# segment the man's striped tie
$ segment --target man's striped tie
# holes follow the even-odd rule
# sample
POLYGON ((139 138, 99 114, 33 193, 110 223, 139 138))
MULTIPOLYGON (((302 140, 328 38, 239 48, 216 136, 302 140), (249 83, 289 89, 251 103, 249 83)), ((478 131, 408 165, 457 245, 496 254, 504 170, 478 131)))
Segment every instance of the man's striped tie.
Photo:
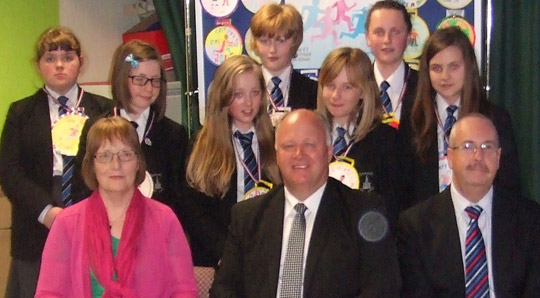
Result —
POLYGON ((478 225, 478 220, 483 209, 479 206, 475 205, 466 208, 465 210, 471 220, 467 229, 467 232, 465 246, 465 262, 466 298, 472 298, 489 297, 488 266, 484 241, 478 225))

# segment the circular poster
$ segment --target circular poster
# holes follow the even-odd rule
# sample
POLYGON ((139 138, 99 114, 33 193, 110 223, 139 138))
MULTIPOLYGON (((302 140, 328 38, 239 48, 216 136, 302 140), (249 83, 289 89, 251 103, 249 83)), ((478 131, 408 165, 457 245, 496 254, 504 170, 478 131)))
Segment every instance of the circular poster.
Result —
POLYGON ((437 29, 440 29, 455 26, 455 27, 459 27, 465 34, 469 39, 472 45, 474 45, 475 41, 475 33, 474 28, 465 18, 458 16, 450 16, 441 20, 437 26, 437 29))
POLYGON ((228 16, 234 12, 238 5, 239 1, 237 0, 200 0, 201 4, 205 11, 211 15, 218 18, 224 17, 228 16))
POLYGON ((451 9, 459 9, 463 8, 472 2, 472 0, 437 0, 440 4, 446 8, 451 9))
POLYGON ((231 25, 219 25, 210 31, 207 36, 205 42, 205 52, 208 59, 217 66, 230 57, 242 54, 243 46, 242 37, 236 28, 231 25))
POLYGON ((425 43, 429 37, 429 29, 426 23, 423 19, 416 15, 411 15, 412 28, 409 43, 404 53, 404 60, 410 60, 415 59, 421 56, 423 48, 425 43))

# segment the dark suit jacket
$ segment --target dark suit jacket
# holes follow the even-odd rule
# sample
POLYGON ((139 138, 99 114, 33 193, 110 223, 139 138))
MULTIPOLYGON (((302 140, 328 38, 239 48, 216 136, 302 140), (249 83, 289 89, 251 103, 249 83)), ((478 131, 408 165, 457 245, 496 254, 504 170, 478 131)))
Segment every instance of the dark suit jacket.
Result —
MULTIPOLYGON (((389 233, 379 242, 369 242, 361 237, 356 228, 362 215, 371 210, 383 210, 382 203, 379 197, 350 189, 333 178, 329 178, 316 216, 309 247, 304 276, 304 297, 398 297, 400 282, 393 238, 389 233)), ((236 204, 232 210, 232 218, 224 253, 210 292, 210 297, 276 297, 281 254, 285 200, 283 185, 275 188, 266 195, 236 204)))
POLYGON ((291 75, 291 80, 290 84, 288 102, 288 106, 293 109, 297 109, 304 108, 314 110, 317 106, 317 81, 312 80, 305 76, 294 70, 291 75))
POLYGON ((416 89, 418 78, 418 72, 410 67, 406 63, 406 67, 408 68, 408 77, 406 77, 406 89, 402 101, 401 105, 401 109, 400 126, 404 118, 403 116, 404 112, 406 113, 410 113, 411 107, 414 102, 416 94, 416 89))
POLYGON ((374 192, 384 197, 390 221, 392 225, 396 222, 398 213, 400 209, 401 199, 404 194, 404 187, 402 183, 402 173, 399 164, 397 149, 397 132, 393 127, 383 124, 379 124, 360 141, 355 143, 351 148, 347 156, 355 160, 354 168, 358 171, 360 178, 360 189, 367 192, 374 192))
MULTIPOLYGON (((439 193, 438 162, 437 127, 437 123, 434 123, 431 129, 432 141, 428 151, 428 159, 424 161, 416 155, 413 143, 414 134, 412 129, 411 120, 412 102, 403 106, 401 122, 398 132, 398 139, 400 144, 401 152, 400 157, 404 172, 408 174, 404 176, 410 188, 407 193, 411 194, 408 199, 404 207, 405 208, 412 206, 419 202, 424 200, 433 195, 439 193)), ((515 193, 516 197, 520 197, 521 187, 519 163, 516 144, 510 116, 506 110, 486 101, 480 108, 480 112, 490 118, 493 122, 497 130, 502 151, 499 169, 494 183, 515 193)))
MULTIPOLYGON (((450 297, 454 298, 465 297, 464 271, 458 230, 450 191, 449 188, 401 214, 398 224, 398 248, 403 282, 402 297, 450 297)), ((531 201, 513 199, 513 194, 503 192, 503 188, 495 188, 492 208, 492 255, 494 286, 497 298, 514 297, 537 297, 540 293, 540 215, 539 206, 531 201)))
MULTIPOLYGON (((53 157, 50 116, 47 95, 41 88, 33 95, 11 104, 3 130, 0 151, 0 178, 3 189, 12 204, 12 226, 11 255, 20 260, 35 261, 40 259, 44 244, 49 230, 37 221, 38 216, 48 204, 56 205, 56 200, 52 197, 53 185, 53 157)), ((100 96, 85 92, 79 105, 85 108, 86 115, 93 117, 99 115, 112 106, 112 101, 100 96)), ((75 177, 80 171, 75 171, 75 177)), ((81 138, 85 138, 84 133, 81 138)))
MULTIPOLYGON (((188 137, 186 129, 181 125, 166 117, 159 120, 150 121, 154 112, 153 106, 151 108, 145 131, 147 134, 141 144, 141 147, 145 158, 147 170, 151 174, 154 185, 154 190, 152 198, 165 204, 171 207, 178 217, 179 214, 178 199, 181 187, 185 177, 184 171, 188 145, 188 137)), ((91 193, 84 183, 83 179, 76 179, 73 184, 73 195, 75 201, 80 201, 88 197, 91 193)), ((83 131, 87 132, 98 119, 114 115, 112 108, 103 114, 87 122, 83 131)), ((84 156, 86 148, 86 140, 82 140, 80 144, 79 153, 76 159, 76 164, 80 165, 84 156)))

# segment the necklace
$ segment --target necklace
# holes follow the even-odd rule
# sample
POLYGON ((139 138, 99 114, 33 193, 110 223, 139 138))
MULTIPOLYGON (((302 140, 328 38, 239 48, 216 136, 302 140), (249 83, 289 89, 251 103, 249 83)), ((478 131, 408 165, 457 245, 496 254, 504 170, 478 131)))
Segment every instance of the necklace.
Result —
POLYGON ((120 215, 113 220, 109 220, 109 228, 112 229, 112 227, 115 223, 116 222, 120 219, 126 214, 127 208, 120 214, 120 215))

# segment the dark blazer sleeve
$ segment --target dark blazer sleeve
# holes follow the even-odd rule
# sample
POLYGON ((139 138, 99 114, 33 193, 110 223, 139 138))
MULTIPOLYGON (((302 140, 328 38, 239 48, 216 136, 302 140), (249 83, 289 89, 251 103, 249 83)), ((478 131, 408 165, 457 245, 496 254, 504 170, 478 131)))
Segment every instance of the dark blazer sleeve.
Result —
POLYGON ((293 71, 291 75, 291 80, 289 90, 288 105, 293 109, 297 109, 304 108, 314 110, 317 106, 317 81, 312 80, 296 71, 293 71))

